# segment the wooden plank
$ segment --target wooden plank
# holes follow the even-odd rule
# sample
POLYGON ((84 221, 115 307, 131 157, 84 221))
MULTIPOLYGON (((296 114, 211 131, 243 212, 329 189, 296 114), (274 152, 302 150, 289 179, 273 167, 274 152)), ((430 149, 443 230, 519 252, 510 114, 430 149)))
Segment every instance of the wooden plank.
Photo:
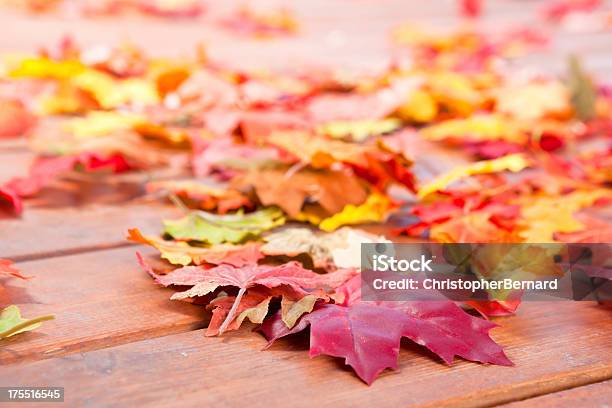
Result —
POLYGON ((608 408, 612 399, 612 381, 605 381, 563 391, 517 402, 504 405, 504 408, 519 408, 532 407, 536 406, 540 408, 560 408, 591 407, 608 408))
POLYGON ((159 203, 135 203, 118 206, 95 206, 79 207, 26 209, 21 219, 10 218, 0 221, 0 234, 2 241, 0 248, 0 257, 16 260, 34 259, 130 245, 125 239, 127 228, 137 227, 149 233, 159 233, 161 229, 161 219, 178 217, 182 213, 170 205, 159 203))
MULTIPOLYGON (((95 349, 198 328, 204 324, 204 309, 182 302, 169 301, 172 291, 161 288, 153 283, 151 278, 139 268, 135 255, 136 250, 132 247, 21 263, 17 265, 24 275, 34 277, 27 281, 14 279, 3 282, 4 290, 0 292, 0 305, 17 304, 26 317, 50 314, 56 314, 56 320, 48 322, 38 330, 14 337, 2 342, 0 349, 0 364, 40 359, 95 349)), ((146 248, 139 248, 143 253, 154 252, 146 248)))
POLYGON ((105 349, 32 363, 0 367, 0 385, 66 386, 66 401, 69 406, 92 404, 98 406, 151 406, 158 407, 182 405, 275 407, 280 406, 363 406, 390 407, 423 405, 441 407, 476 407, 511 402, 570 387, 601 381, 612 377, 612 320, 608 310, 589 303, 559 302, 533 302, 522 305, 517 316, 498 319, 501 327, 494 330, 494 338, 504 346, 516 367, 485 366, 462 361, 449 368, 418 346, 405 343, 400 354, 400 371, 387 371, 370 387, 365 385, 338 359, 322 356, 309 360, 307 335, 281 340, 267 351, 260 351, 266 342, 261 336, 245 329, 215 338, 205 338, 201 330, 147 340, 105 349))

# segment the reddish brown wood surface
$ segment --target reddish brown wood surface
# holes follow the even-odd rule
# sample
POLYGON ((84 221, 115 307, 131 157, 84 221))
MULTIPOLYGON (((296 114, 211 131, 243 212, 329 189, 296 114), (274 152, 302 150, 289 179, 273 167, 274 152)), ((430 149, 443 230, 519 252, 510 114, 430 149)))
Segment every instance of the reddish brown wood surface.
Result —
POLYGON ((604 408, 610 406, 610 393, 612 393, 612 380, 575 388, 535 398, 508 404, 504 407, 509 408, 520 408, 536 406, 540 408, 566 408, 583 407, 604 408))
MULTIPOLYGON (((609 380, 612 376, 612 319, 610 310, 592 304, 563 302, 524 304, 516 316, 497 319, 493 337, 506 348, 516 367, 491 367, 460 361, 450 368, 419 347, 406 342, 401 349, 399 372, 387 371, 369 388, 338 360, 326 357, 308 359, 308 338, 303 336, 294 341, 280 341, 267 351, 259 351, 266 342, 247 328, 220 338, 206 338, 200 329, 209 318, 203 308, 169 300, 171 291, 155 285, 135 262, 136 247, 115 248, 129 244, 123 240, 126 228, 136 226, 151 232, 158 231, 160 219, 178 214, 172 206, 133 199, 140 185, 129 179, 107 185, 89 181, 74 190, 49 189, 39 198, 28 202, 22 219, 0 220, 0 256, 19 259, 18 268, 34 278, 26 282, 11 280, 0 296, 1 303, 16 303, 26 316, 54 313, 58 319, 44 324, 40 329, 0 343, 0 386, 66 386, 66 406, 251 406, 263 407, 286 406, 487 406, 513 402, 517 406, 599 406, 612 399, 609 380)), ((32 50, 41 44, 50 45, 64 34, 72 32, 80 43, 90 45, 128 39, 157 55, 191 53, 196 42, 206 41, 211 57, 232 65, 283 66, 299 64, 324 63, 345 66, 384 66, 389 56, 388 34, 390 27, 407 20, 443 27, 457 24, 453 0, 436 2, 320 0, 294 3, 304 30, 297 38, 259 42, 244 40, 200 23, 135 18, 87 21, 45 16, 32 18, 0 10, 0 20, 6 32, 0 39, 0 50, 32 50)), ((608 33, 559 34, 549 51, 523 58, 521 63, 551 72, 563 72, 566 54, 573 50, 583 55, 586 67, 601 77, 611 78, 612 68, 610 53, 612 35, 608 33)), ((536 2, 502 1, 487 3, 488 15, 483 24, 496 30, 506 23, 534 21, 536 2)), ((426 179, 453 166, 462 157, 421 145, 413 146, 419 178, 426 179)), ((0 181, 25 173, 32 157, 22 141, 0 142, 0 181)))
POLYGON ((206 338, 200 330, 32 363, 10 365, 2 369, 0 385, 65 385, 69 405, 81 406, 92 400, 96 405, 107 406, 118 400, 122 405, 173 406, 179 401, 189 405, 253 406, 257 407, 286 406, 409 406, 418 405, 455 407, 460 406, 486 406, 523 399, 604 380, 612 376, 612 323, 608 310, 587 303, 551 302, 525 304, 517 316, 497 320, 502 326, 494 331, 494 338, 506 347, 516 367, 484 366, 462 361, 449 368, 418 346, 405 343, 400 354, 400 371, 386 371, 370 388, 363 384, 341 360, 327 357, 307 358, 308 337, 280 341, 267 351, 260 351, 266 342, 261 336, 246 329, 218 338, 206 338))
MULTIPOLYGON (((64 256, 17 264, 25 276, 33 276, 31 280, 23 281, 12 280, 0 295, 1 304, 18 304, 25 316, 35 316, 53 313, 57 319, 40 330, 3 341, 0 351, 0 364, 39 359, 111 346, 117 344, 189 330, 203 326, 206 320, 204 310, 182 302, 169 302, 172 291, 162 289, 153 284, 149 276, 142 272, 136 260, 134 248, 97 251, 71 256, 64 256)), ((152 252, 141 247, 143 253, 152 252)))

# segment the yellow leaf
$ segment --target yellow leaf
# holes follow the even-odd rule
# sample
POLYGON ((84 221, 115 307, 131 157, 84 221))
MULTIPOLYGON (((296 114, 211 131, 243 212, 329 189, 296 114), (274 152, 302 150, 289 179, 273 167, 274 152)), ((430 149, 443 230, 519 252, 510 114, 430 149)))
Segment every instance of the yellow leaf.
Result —
POLYGON ((527 143, 527 135, 521 130, 519 126, 510 120, 497 115, 476 115, 469 118, 449 120, 427 127, 421 130, 421 135, 426 139, 434 141, 451 140, 483 141, 496 140, 501 140, 521 144, 527 143))
POLYGON ((347 225, 361 224, 371 222, 381 222, 386 219, 390 211, 394 208, 394 204, 387 196, 377 193, 372 193, 363 204, 357 206, 350 204, 346 205, 342 211, 330 217, 323 219, 302 212, 302 220, 310 222, 318 226, 322 231, 330 232, 335 230, 342 226, 347 225))
POLYGON ((370 136, 376 136, 391 132, 399 128, 402 124, 399 120, 391 118, 392 119, 372 120, 350 121, 341 121, 329 122, 317 128, 317 132, 336 139, 341 139, 346 138, 356 142, 360 142, 366 139, 370 136))
POLYGON ((130 104, 143 105, 151 105, 159 102, 156 86, 153 82, 138 78, 131 78, 123 80, 116 79, 105 73, 91 69, 89 69, 72 78, 71 82, 76 86, 91 93, 103 108, 108 109, 114 108, 130 104))
POLYGON ((43 57, 39 58, 25 58, 18 62, 16 67, 10 70, 8 75, 12 77, 42 78, 53 79, 69 79, 81 73, 87 69, 83 64, 76 60, 62 61, 56 61, 43 57))
POLYGON ((482 105, 484 101, 482 92, 476 89, 468 77, 460 74, 447 71, 443 71, 432 74, 428 82, 432 94, 435 100, 451 112, 463 116, 469 115, 482 105))
POLYGON ((531 121, 548 117, 569 117, 572 110, 570 100, 570 92, 563 84, 557 81, 550 81, 508 86, 503 88, 498 92, 497 97, 496 111, 523 121, 531 121))
POLYGON ((421 199, 437 191, 444 190, 449 184, 470 176, 481 174, 495 173, 508 170, 507 171, 517 172, 522 170, 530 165, 529 159, 522 154, 512 154, 496 159, 477 162, 468 165, 455 168, 448 172, 439 176, 430 182, 419 188, 417 196, 421 199))
POLYGON ((455 217, 445 222, 432 226, 430 230, 429 237, 433 242, 450 243, 501 243, 516 242, 520 241, 519 237, 513 232, 508 231, 498 227, 489 221, 489 214, 478 212, 474 212, 455 217))
POLYGON ((89 113, 85 117, 74 119, 65 124, 65 130, 79 138, 84 138, 105 136, 118 131, 127 130, 131 130, 136 125, 145 121, 145 117, 134 114, 122 113, 115 111, 94 111, 89 113))
POLYGON ((162 258, 167 260, 172 264, 186 266, 192 263, 196 265, 200 265, 206 263, 212 263, 216 264, 229 257, 238 253, 253 254, 253 263, 257 261, 256 253, 259 244, 255 243, 251 243, 244 245, 239 245, 221 244, 205 247, 190 246, 187 242, 166 240, 156 236, 144 235, 136 228, 133 229, 129 229, 127 239, 133 242, 149 245, 157 249, 160 253, 162 258))
POLYGON ((612 198, 612 193, 604 188, 588 191, 576 191, 566 195, 551 197, 547 196, 533 197, 525 197, 518 200, 521 205, 521 218, 519 235, 527 242, 536 243, 545 243, 554 242, 554 233, 567 233, 579 231, 585 228, 584 224, 573 216, 577 211, 592 206, 596 201, 605 197, 612 198))
POLYGON ((296 301, 283 296, 281 303, 281 314, 282 320, 288 328, 292 328, 301 316, 306 313, 310 313, 319 297, 312 295, 308 295, 296 301))
POLYGON ((407 101, 398 108, 397 114, 402 120, 410 122, 424 123, 432 121, 438 115, 438 107, 436 101, 431 95, 431 94, 423 90, 416 90, 409 96, 407 101))

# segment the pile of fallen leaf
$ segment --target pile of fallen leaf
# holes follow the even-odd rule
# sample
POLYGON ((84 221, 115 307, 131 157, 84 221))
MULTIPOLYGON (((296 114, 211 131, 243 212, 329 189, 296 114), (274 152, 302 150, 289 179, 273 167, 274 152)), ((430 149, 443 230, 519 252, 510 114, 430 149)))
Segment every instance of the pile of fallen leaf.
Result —
POLYGON ((261 236, 263 232, 283 222, 280 211, 267 209, 238 218, 234 215, 217 216, 196 211, 179 221, 166 222, 164 234, 174 240, 143 236, 138 230, 130 230, 129 239, 151 245, 160 251, 163 258, 176 265, 188 265, 160 274, 139 255, 141 266, 162 286, 177 286, 184 289, 172 295, 172 299, 191 301, 213 312, 205 335, 214 336, 239 328, 245 320, 261 325, 259 329, 269 341, 268 346, 279 338, 310 328, 310 356, 323 354, 343 358, 368 385, 386 368, 396 368, 401 337, 406 337, 428 348, 449 364, 458 356, 477 362, 507 365, 512 364, 503 351, 488 335, 494 324, 469 314, 452 301, 403 302, 362 302, 359 269, 360 243, 389 242, 382 237, 347 228, 330 233, 318 233, 306 228, 288 228, 261 236))
MULTIPOLYGON (((22 201, 62 179, 78 184, 86 177, 105 179, 128 174, 146 175, 146 194, 166 198, 186 212, 182 218, 165 221, 161 235, 149 235, 130 229, 128 239, 155 247, 161 255, 160 263, 138 258, 144 269, 161 285, 180 287, 171 298, 200 304, 213 312, 206 335, 219 335, 239 328, 246 319, 257 325, 270 342, 310 327, 310 354, 343 357, 368 384, 384 369, 395 367, 402 336, 426 347, 450 364, 456 356, 477 362, 511 365, 501 348, 488 335, 494 324, 472 315, 454 302, 361 302, 358 252, 361 243, 389 242, 383 237, 345 226, 386 222, 387 231, 440 242, 610 242, 610 228, 604 212, 612 197, 609 187, 611 179, 612 90, 586 76, 576 59, 571 59, 566 77, 512 75, 498 70, 499 63, 519 49, 542 45, 531 31, 495 38, 470 30, 441 34, 422 33, 406 26, 394 33, 397 44, 410 52, 409 62, 401 59, 383 73, 365 77, 320 70, 286 72, 236 71, 207 59, 204 51, 191 60, 154 59, 132 46, 82 51, 70 41, 38 55, 6 58, 0 96, 16 113, 0 123, 0 134, 10 135, 27 130, 30 146, 39 155, 29 174, 0 185, 0 197, 15 215, 22 211, 22 201), (461 158, 461 164, 437 172, 448 156, 433 156, 429 152, 441 147, 461 158), (434 167, 435 177, 419 177, 419 168, 434 167)), ((470 304, 483 314, 512 314, 520 301, 470 304)))

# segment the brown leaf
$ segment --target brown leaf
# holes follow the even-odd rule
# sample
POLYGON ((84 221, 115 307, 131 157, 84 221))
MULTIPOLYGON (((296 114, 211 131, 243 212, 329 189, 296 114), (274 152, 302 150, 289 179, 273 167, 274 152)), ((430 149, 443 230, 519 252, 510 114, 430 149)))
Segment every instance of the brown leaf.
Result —
POLYGON ((344 171, 303 169, 294 171, 290 168, 280 167, 253 171, 244 176, 234 180, 234 186, 240 189, 247 187, 253 187, 259 199, 264 206, 277 205, 293 218, 297 217, 306 201, 318 203, 330 216, 343 210, 347 204, 359 205, 366 201, 368 195, 366 188, 350 172, 344 171))

